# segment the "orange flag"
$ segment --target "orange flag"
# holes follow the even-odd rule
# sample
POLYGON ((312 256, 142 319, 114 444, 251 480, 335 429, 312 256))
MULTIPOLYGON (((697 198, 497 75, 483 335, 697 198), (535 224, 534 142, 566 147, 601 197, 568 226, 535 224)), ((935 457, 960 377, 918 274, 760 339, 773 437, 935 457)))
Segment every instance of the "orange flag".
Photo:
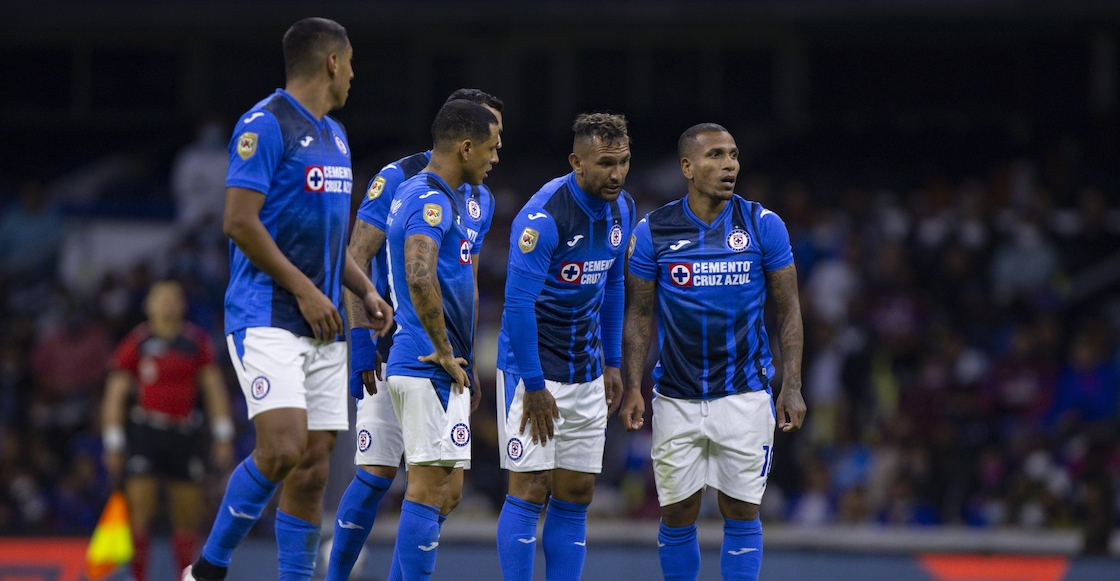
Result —
POLYGON ((106 578, 120 566, 131 561, 133 554, 133 547, 129 522, 128 508, 124 495, 120 490, 111 494, 94 531, 87 551, 86 574, 91 581, 100 581, 106 578))

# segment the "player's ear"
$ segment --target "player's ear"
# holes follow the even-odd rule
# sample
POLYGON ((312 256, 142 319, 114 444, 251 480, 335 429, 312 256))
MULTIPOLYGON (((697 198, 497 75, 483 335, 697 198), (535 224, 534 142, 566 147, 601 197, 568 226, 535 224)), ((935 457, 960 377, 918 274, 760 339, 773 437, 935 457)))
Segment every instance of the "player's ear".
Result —
POLYGON ((568 160, 573 170, 576 175, 582 175, 582 159, 574 152, 569 154, 568 160))
POLYGON ((693 177, 693 170, 691 160, 686 157, 680 160, 681 169, 682 173, 687 180, 691 180, 693 177))
POLYGON ((339 61, 340 57, 337 52, 332 52, 327 58, 326 64, 328 76, 333 78, 338 72, 339 68, 339 61))
POLYGON ((462 162, 466 162, 469 158, 473 147, 472 141, 469 139, 465 139, 459 143, 458 150, 459 155, 462 162))

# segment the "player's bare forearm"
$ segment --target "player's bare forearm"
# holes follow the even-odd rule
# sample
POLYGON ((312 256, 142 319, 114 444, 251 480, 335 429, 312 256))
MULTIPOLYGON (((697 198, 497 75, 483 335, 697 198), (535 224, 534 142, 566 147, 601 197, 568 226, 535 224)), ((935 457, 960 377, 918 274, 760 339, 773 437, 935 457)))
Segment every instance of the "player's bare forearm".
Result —
POLYGON ((437 354, 444 357, 450 357, 453 351, 448 340, 442 304, 442 295, 437 276, 438 245, 426 235, 416 234, 406 238, 404 254, 406 281, 414 309, 420 322, 432 343, 437 354))
POLYGON ((369 277, 371 263, 373 258, 384 244, 385 234, 382 230, 359 219, 356 223, 348 247, 348 254, 346 266, 344 270, 344 286, 352 292, 360 296, 364 295, 373 287, 369 277))
POLYGON ((625 370, 625 386, 627 390, 640 390, 646 360, 649 348, 653 309, 657 297, 656 281, 648 281, 628 273, 626 280, 626 307, 623 334, 623 363, 625 370))
MULTIPOLYGON (((385 240, 385 233, 380 229, 358 218, 355 224, 348 247, 349 252, 359 270, 363 273, 369 273, 373 257, 381 250, 385 240)), ((357 328, 364 322, 363 317, 365 310, 362 298, 347 288, 345 292, 348 322, 351 328, 357 328)))
POLYGON ((251 263, 287 290, 297 296, 305 296, 313 290, 318 290, 314 283, 285 256, 259 218, 259 213, 266 197, 262 193, 247 189, 234 187, 227 188, 223 222, 224 233, 231 239, 251 263))
POLYGON ((208 417, 211 422, 221 418, 231 419, 230 404, 226 387, 219 368, 213 363, 202 368, 199 372, 198 380, 204 397, 208 417))
POLYGON ((804 339, 803 324, 798 291, 796 267, 792 264, 779 270, 766 275, 769 291, 774 298, 777 309, 777 318, 780 329, 780 342, 783 365, 783 388, 801 389, 801 368, 804 339))
POLYGON ((103 427, 114 426, 123 426, 126 414, 125 407, 132 384, 132 378, 129 373, 122 371, 112 371, 106 381, 106 385, 101 408, 101 419, 103 427))

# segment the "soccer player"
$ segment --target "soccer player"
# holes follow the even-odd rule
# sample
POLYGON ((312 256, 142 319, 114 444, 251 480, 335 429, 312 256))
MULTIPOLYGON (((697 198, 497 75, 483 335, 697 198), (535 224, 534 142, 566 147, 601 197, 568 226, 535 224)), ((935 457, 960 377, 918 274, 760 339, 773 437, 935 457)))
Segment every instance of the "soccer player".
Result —
POLYGON ((719 508, 725 520, 720 570, 725 581, 756 580, 761 566, 762 541, 758 510, 773 458, 774 422, 786 432, 800 428, 806 409, 801 394, 802 325, 795 268, 786 226, 776 214, 733 193, 739 166, 736 142, 722 126, 705 122, 685 130, 678 143, 681 170, 688 182, 688 195, 651 212, 637 225, 630 247, 624 339, 627 391, 620 415, 628 431, 643 426, 644 403, 640 389, 649 342, 655 299, 659 314, 659 358, 653 373, 655 387, 652 460, 662 516, 658 542, 662 570, 667 581, 696 580, 701 560, 695 526, 705 485, 718 489, 719 508), (768 291, 776 301, 783 361, 783 383, 775 409, 769 383, 775 375, 763 315, 768 291))
POLYGON ((353 75, 350 62, 353 52, 344 27, 327 19, 309 18, 293 24, 283 39, 287 86, 261 101, 239 119, 231 143, 223 230, 231 237, 231 274, 225 302, 227 343, 257 436, 253 453, 233 472, 211 533, 198 560, 184 571, 183 580, 219 580, 225 577, 232 551, 252 527, 280 481, 284 481, 275 526, 281 581, 310 579, 318 547, 323 493, 329 470, 329 458, 338 430, 348 430, 344 330, 339 312, 343 285, 361 297, 369 327, 386 332, 392 324, 392 310, 345 249, 352 179, 351 158, 344 128, 326 113, 344 105, 353 75))
POLYGON ((226 388, 220 371, 213 359, 213 346, 205 331, 184 320, 186 304, 180 283, 169 280, 153 283, 143 306, 148 320, 131 331, 118 346, 114 354, 102 404, 103 439, 106 466, 113 483, 125 474, 124 491, 127 499, 134 547, 132 578, 143 581, 146 577, 150 525, 157 514, 161 484, 166 490, 173 539, 172 544, 180 569, 189 565, 195 557, 201 527, 200 508, 206 504, 202 481, 205 475, 201 429, 202 419, 194 409, 200 390, 204 396, 212 437, 211 458, 215 466, 226 471, 233 460, 232 439, 235 435, 226 388), (135 385, 135 406, 129 411, 126 407, 135 385))
MULTIPOLYGON (((392 341, 391 335, 375 341, 376 335, 360 326, 358 297, 347 291, 348 311, 351 327, 350 392, 358 400, 356 423, 358 438, 355 462, 359 468, 339 503, 327 573, 327 581, 343 581, 348 579, 376 517, 379 503, 395 477, 404 449, 401 429, 392 406, 392 402, 383 381, 384 367, 392 341)), ((363 271, 369 271, 372 260, 377 257, 372 279, 383 296, 387 294, 388 282, 385 241, 386 219, 399 185, 419 172, 429 163, 432 155, 429 150, 408 156, 386 166, 371 181, 359 209, 348 248, 363 271)), ((493 216, 494 202, 491 192, 485 185, 474 186, 465 182, 456 192, 466 212, 461 215, 471 247, 471 263, 475 282, 475 309, 477 313, 477 278, 479 254, 493 216)), ((458 89, 446 101, 463 99, 483 105, 497 118, 500 133, 502 126, 502 100, 477 89, 458 89)), ((454 492, 441 509, 441 520, 459 503, 463 475, 461 467, 452 475, 454 492)), ((389 577, 393 581, 400 580, 399 560, 394 557, 389 577)), ((477 380, 472 385, 471 412, 475 410, 480 392, 477 380)))
POLYGON ((466 467, 470 460, 470 394, 474 324, 475 285, 472 264, 472 245, 468 232, 467 199, 456 192, 463 183, 479 186, 498 159, 499 129, 498 119, 484 106, 465 100, 452 100, 442 107, 432 125, 433 144, 431 158, 424 170, 400 185, 386 220, 390 287, 394 303, 398 306, 398 326, 386 366, 387 385, 402 433, 409 476, 394 549, 401 576, 408 581, 429 579, 434 569, 442 509, 451 497, 460 494, 452 477, 456 468, 466 467))
POLYGON ((634 226, 634 201, 622 188, 630 166, 630 141, 623 116, 598 113, 579 115, 574 124, 574 146, 568 160, 574 171, 547 183, 526 204, 513 221, 503 320, 498 347, 498 425, 502 467, 509 470, 509 489, 497 526, 498 555, 506 581, 532 579, 537 524, 545 502, 549 502, 542 539, 546 562, 546 578, 552 581, 578 580, 586 554, 586 513, 593 496, 595 476, 601 471, 607 418, 621 400, 620 360, 624 288, 624 245, 634 226))

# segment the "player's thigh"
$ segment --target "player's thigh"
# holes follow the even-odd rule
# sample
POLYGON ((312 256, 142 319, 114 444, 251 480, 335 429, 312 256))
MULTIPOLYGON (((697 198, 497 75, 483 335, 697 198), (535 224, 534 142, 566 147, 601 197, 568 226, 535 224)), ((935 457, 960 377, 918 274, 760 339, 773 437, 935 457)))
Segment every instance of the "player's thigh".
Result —
POLYGON ((705 431, 711 443, 709 447, 708 483, 729 497, 743 502, 758 505, 761 501, 773 458, 773 449, 775 418, 771 395, 764 391, 735 394, 713 400, 705 431))
POLYGON ((651 455, 659 503, 663 507, 684 501, 705 486, 708 460, 708 442, 701 429, 704 418, 702 412, 703 402, 670 398, 657 394, 652 403, 652 444, 651 455))
POLYGON ((411 465, 425 465, 449 467, 469 467, 471 435, 469 419, 470 411, 470 394, 465 390, 460 393, 448 386, 424 377, 392 376, 387 379, 395 413, 401 427, 406 462, 411 465))
POLYGON ((208 512, 204 509, 206 505, 205 490, 201 483, 185 480, 168 480, 166 484, 168 503, 168 513, 170 524, 174 530, 193 533, 198 531, 203 523, 203 517, 208 512))
MULTIPOLYGON (((553 390, 561 416, 556 428, 556 467, 574 472, 596 474, 602 472, 602 462, 605 445, 605 434, 607 419, 607 406, 605 400, 604 382, 601 376, 591 381, 577 384, 563 384, 552 382, 548 389, 553 390)), ((554 489, 559 485, 554 482, 554 489)))
POLYGON ((261 413, 275 409, 296 408, 306 410, 308 406, 307 399, 305 361, 311 355, 313 348, 306 339, 283 329, 268 327, 252 327, 227 335, 227 344, 233 365, 247 405, 249 419, 254 419, 261 413))
MULTIPOLYGON (((525 473, 547 471, 556 467, 555 439, 544 442, 533 442, 530 436, 531 426, 527 424, 522 431, 521 424, 524 408, 524 384, 519 375, 506 373, 499 370, 496 380, 497 410, 501 467, 512 472, 525 473)), ((555 392, 550 387, 546 387, 555 396, 555 392)), ((546 386, 555 382, 546 382, 546 386)), ((511 491, 514 484, 511 480, 511 491)))
POLYGON ((142 534, 146 533, 158 512, 160 495, 159 479, 152 475, 134 475, 128 477, 124 485, 125 496, 128 503, 130 524, 135 532, 142 534))
POLYGON ((391 467, 395 470, 399 464, 404 451, 403 437, 400 425, 393 407, 392 398, 384 381, 377 380, 377 393, 371 395, 367 393, 362 399, 358 400, 355 425, 357 442, 355 456, 355 464, 359 466, 372 466, 391 467))
POLYGON ((200 483, 205 479, 206 467, 201 451, 200 441, 201 435, 195 430, 185 430, 169 429, 160 434, 159 456, 161 460, 156 464, 158 475, 167 480, 189 481, 196 483, 200 483))
POLYGON ((304 338, 314 346, 311 354, 304 363, 308 430, 313 431, 349 431, 348 398, 348 353, 346 343, 341 341, 327 343, 304 338))

